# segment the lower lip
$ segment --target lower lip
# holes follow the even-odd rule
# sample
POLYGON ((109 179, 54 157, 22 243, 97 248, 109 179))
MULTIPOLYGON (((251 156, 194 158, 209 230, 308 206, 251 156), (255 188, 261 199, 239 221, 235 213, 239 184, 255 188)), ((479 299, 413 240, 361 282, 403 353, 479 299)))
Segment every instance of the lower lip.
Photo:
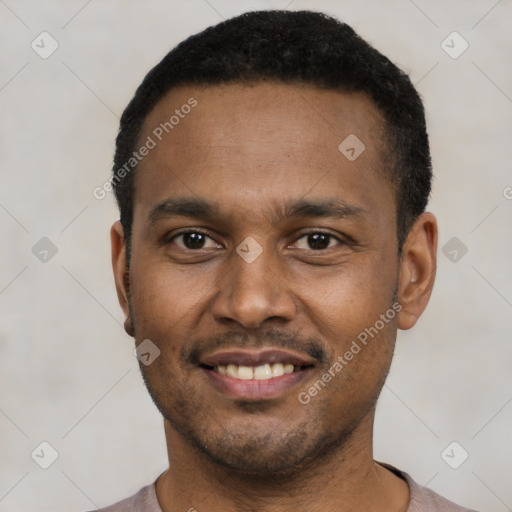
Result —
POLYGON ((276 398, 284 394, 297 384, 305 379, 310 372, 312 368, 308 368, 295 372, 270 379, 260 380, 255 379, 245 380, 234 378, 226 375, 222 375, 215 371, 207 368, 202 368, 203 371, 217 390, 226 395, 232 398, 251 400, 256 400, 276 398))

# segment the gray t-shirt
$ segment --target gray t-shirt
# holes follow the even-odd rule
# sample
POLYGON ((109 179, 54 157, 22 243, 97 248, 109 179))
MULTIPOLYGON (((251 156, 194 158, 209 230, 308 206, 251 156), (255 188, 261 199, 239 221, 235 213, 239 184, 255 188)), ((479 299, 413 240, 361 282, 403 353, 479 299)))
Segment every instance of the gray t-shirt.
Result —
MULTIPOLYGON (((406 512, 476 512, 476 511, 461 507, 447 500, 428 488, 421 486, 414 482, 408 474, 397 469, 387 464, 379 463, 387 468, 406 481, 410 490, 410 501, 406 512)), ((156 497, 155 485, 154 483, 143 488, 136 494, 113 505, 101 509, 102 512, 162 512, 156 497)))

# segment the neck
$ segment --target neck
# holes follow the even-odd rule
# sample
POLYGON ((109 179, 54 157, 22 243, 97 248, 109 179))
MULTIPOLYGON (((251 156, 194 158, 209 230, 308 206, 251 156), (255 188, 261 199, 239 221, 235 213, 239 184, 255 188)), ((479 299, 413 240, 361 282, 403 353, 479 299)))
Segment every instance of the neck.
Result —
POLYGON ((302 510, 309 512, 336 510, 340 512, 353 512, 363 510, 370 512, 399 512, 407 510, 409 499, 409 491, 406 482, 375 462, 372 453, 373 410, 371 415, 364 419, 343 445, 334 449, 320 460, 309 461, 289 474, 266 476, 241 474, 212 461, 181 437, 166 420, 165 429, 169 458, 169 468, 159 479, 156 486, 157 497, 163 512, 173 512, 184 510, 192 512, 236 512, 240 511, 283 512, 302 510))

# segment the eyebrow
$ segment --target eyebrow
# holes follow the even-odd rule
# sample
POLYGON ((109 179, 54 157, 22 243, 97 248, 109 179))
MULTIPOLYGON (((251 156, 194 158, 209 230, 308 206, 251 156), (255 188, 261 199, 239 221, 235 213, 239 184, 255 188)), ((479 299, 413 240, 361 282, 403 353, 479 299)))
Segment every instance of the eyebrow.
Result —
POLYGON ((277 219, 296 217, 315 217, 336 218, 357 217, 361 216, 366 212, 363 209, 349 204, 338 198, 331 198, 333 199, 313 200, 301 199, 292 202, 285 205, 284 209, 280 208, 275 210, 277 219))
POLYGON ((152 210, 149 215, 149 222, 152 226, 160 220, 177 216, 188 217, 209 218, 214 217, 218 209, 216 205, 201 199, 191 198, 177 198, 173 199, 166 199, 157 204, 152 210))
MULTIPOLYGON (((351 205, 338 198, 319 200, 302 199, 290 201, 283 205, 274 205, 272 212, 275 223, 287 218, 300 217, 312 217, 335 218, 360 217, 366 212, 361 208, 351 205)), ((178 216, 200 218, 207 220, 218 219, 220 214, 217 204, 202 199, 186 198, 180 198, 166 199, 157 204, 149 214, 149 222, 152 226, 161 220, 178 216)))

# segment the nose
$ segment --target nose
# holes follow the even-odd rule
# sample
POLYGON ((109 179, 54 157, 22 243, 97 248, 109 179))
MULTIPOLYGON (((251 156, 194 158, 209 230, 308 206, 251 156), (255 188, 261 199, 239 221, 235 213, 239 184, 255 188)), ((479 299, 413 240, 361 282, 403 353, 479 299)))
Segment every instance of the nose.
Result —
POLYGON ((282 271, 278 261, 264 250, 256 260, 248 262, 236 253, 226 263, 226 272, 220 284, 219 289, 213 300, 212 312, 214 317, 218 322, 231 324, 235 322, 247 329, 257 329, 263 327, 265 323, 279 321, 285 323, 293 320, 296 314, 296 305, 292 294, 286 281, 286 277, 282 271))

